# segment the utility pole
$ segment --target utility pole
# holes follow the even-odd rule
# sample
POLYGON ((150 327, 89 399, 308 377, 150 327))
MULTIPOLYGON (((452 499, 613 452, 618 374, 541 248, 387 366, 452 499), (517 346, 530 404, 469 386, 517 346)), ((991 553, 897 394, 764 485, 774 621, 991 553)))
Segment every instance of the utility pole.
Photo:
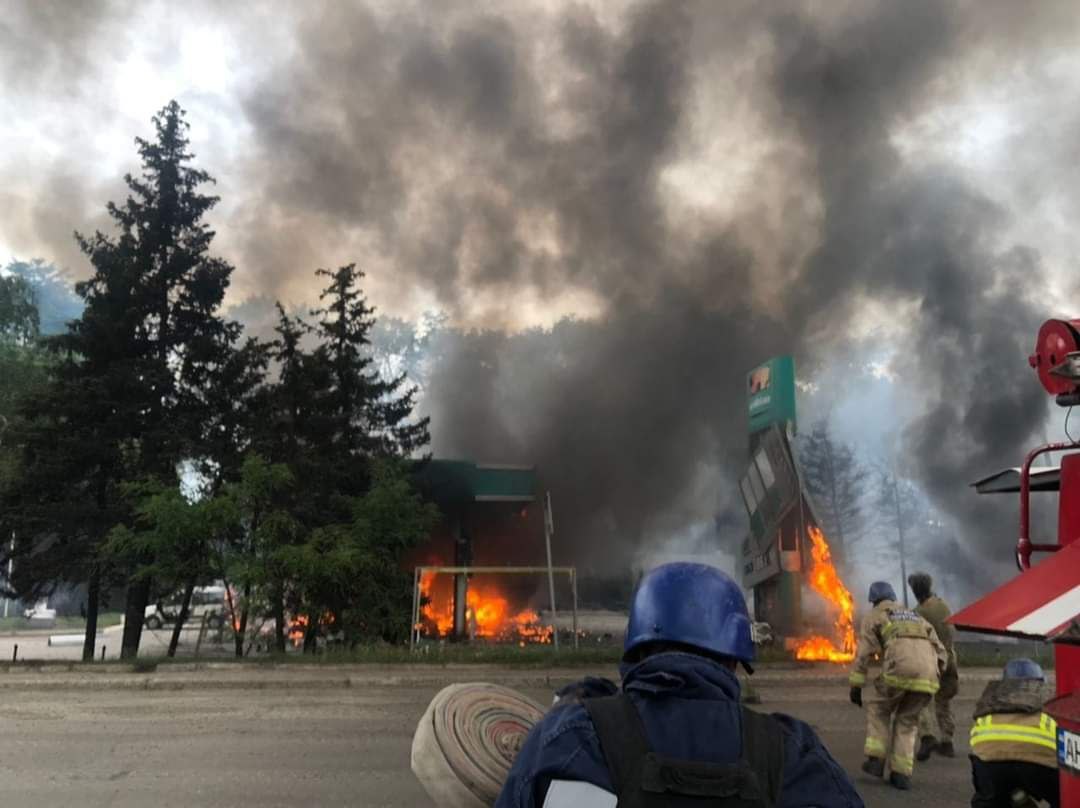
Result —
POLYGON ((890 472, 897 527, 899 540, 899 551, 901 571, 901 586, 903 593, 903 603, 906 609, 909 605, 906 569, 905 539, 903 525, 902 514, 898 491, 898 486, 895 472, 890 472))
MULTIPOLYGON (((5 581, 5 586, 10 587, 13 574, 13 558, 15 550, 15 536, 13 530, 10 546, 10 553, 7 568, 7 573, 5 581)), ((4 602, 3 617, 8 619, 11 603, 11 598, 5 597, 4 602)))
POLYGON ((559 640, 555 600, 554 579, 552 564, 551 537, 554 532, 554 527, 550 491, 545 493, 544 508, 544 523, 550 605, 553 630, 553 641, 555 650, 559 651, 559 640))

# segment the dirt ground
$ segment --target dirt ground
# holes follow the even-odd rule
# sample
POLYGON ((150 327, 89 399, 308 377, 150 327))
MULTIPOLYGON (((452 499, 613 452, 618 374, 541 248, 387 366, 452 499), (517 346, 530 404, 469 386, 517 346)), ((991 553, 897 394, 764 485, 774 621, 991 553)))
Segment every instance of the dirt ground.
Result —
MULTIPOLYGON (((499 681, 522 690, 547 704, 552 688, 576 676, 577 671, 399 667, 388 668, 177 671, 153 674, 0 674, 0 806, 231 806, 426 806, 431 804, 408 768, 412 732, 428 701, 441 686, 452 681, 499 681)), ((966 739, 973 702, 991 671, 971 672, 956 702, 959 758, 931 760, 915 769, 915 791, 905 795, 860 773, 864 713, 847 702, 847 685, 835 671, 763 671, 754 679, 764 702, 759 709, 791 713, 814 725, 834 755, 854 777, 868 807, 887 808, 920 802, 940 808, 961 808, 970 800, 966 739)))

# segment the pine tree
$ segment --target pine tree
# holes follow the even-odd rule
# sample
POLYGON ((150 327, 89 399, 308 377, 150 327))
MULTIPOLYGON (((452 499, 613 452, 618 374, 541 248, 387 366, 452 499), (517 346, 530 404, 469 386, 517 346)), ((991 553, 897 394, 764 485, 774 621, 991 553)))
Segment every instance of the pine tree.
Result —
POLYGON ((863 505, 868 479, 867 472, 848 445, 838 441, 834 438, 827 422, 823 419, 815 423, 809 434, 802 437, 799 455, 802 476, 817 507, 824 531, 835 544, 837 556, 843 559, 862 536, 865 524, 863 505))
MULTIPOLYGON (((321 269, 315 274, 329 279, 329 283, 319 296, 324 305, 311 313, 320 318, 315 331, 321 343, 315 357, 329 370, 331 388, 325 400, 328 431, 324 437, 338 447, 342 458, 353 467, 345 470, 351 480, 366 480, 352 474, 355 467, 374 457, 408 457, 429 443, 429 418, 413 419, 416 390, 410 387, 404 372, 391 379, 383 378, 374 366, 370 337, 374 323, 374 309, 368 305, 359 285, 364 275, 353 263, 333 271, 321 269)), ((367 487, 362 481, 358 494, 367 487)))
MULTIPOLYGON (((206 459, 216 444, 208 430, 217 398, 207 391, 222 380, 233 357, 241 327, 217 315, 233 268, 208 253, 214 233, 202 220, 218 199, 198 190, 213 179, 204 171, 192 168, 183 110, 173 100, 154 118, 155 140, 135 139, 143 166, 139 176, 124 176, 131 193, 123 204, 106 206, 118 233, 75 237, 94 268, 93 276, 76 287, 86 306, 81 317, 50 343, 62 361, 49 390, 23 404, 33 421, 23 440, 24 479, 14 497, 21 506, 26 570, 38 556, 57 558, 35 573, 34 587, 51 580, 86 580, 89 584, 87 646, 90 651, 104 560, 98 552, 105 537, 114 526, 132 517, 123 493, 125 484, 150 479, 165 487, 176 486, 181 461, 206 459), (53 510, 83 512, 81 526, 52 515, 53 510), (60 545, 69 552, 47 552, 60 545)), ((136 655, 152 581, 132 568, 126 598, 122 656, 136 655)))
POLYGON ((268 582, 275 614, 282 613, 286 596, 291 610, 308 618, 305 648, 313 648, 317 631, 328 613, 337 627, 347 626, 349 635, 397 637, 409 606, 395 595, 410 592, 398 568, 402 548, 416 542, 430 523, 430 510, 414 497, 400 461, 412 456, 428 442, 428 420, 413 417, 415 391, 407 389, 404 373, 388 379, 376 372, 369 340, 375 314, 358 287, 363 274, 352 264, 333 271, 319 270, 318 275, 329 279, 313 326, 278 307, 279 318, 271 353, 279 375, 267 391, 269 431, 256 443, 268 461, 287 467, 294 481, 286 494, 293 527, 269 568, 283 580, 268 582), (393 519, 371 519, 368 515, 377 502, 392 501, 393 519))
POLYGON ((898 476, 893 468, 882 466, 877 469, 877 490, 875 500, 875 511, 881 524, 886 528, 886 547, 894 551, 887 560, 898 562, 903 604, 908 605, 907 563, 912 554, 913 545, 921 532, 920 528, 930 522, 928 511, 914 482, 898 476), (889 544, 894 533, 896 544, 889 544))
POLYGON ((25 345, 38 337, 40 326, 40 318, 34 295, 33 287, 27 279, 17 275, 0 276, 0 342, 25 345))

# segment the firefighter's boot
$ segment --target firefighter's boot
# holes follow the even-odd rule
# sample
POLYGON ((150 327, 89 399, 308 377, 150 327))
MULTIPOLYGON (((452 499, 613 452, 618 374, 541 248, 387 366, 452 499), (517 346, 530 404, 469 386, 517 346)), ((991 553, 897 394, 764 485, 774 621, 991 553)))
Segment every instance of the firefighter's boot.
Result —
POLYGON ((884 777, 885 763, 883 758, 867 757, 861 767, 864 772, 876 777, 884 777))
POLYGON ((910 790, 912 786, 910 776, 897 772, 891 772, 889 781, 891 785, 900 790, 910 790))
POLYGON ((956 755, 954 746, 952 741, 944 741, 944 742, 937 744, 934 751, 941 756, 949 758, 954 758, 956 755))
POLYGON ((927 761, 930 757, 932 753, 938 745, 935 737, 931 735, 922 735, 919 746, 915 756, 917 761, 927 761))

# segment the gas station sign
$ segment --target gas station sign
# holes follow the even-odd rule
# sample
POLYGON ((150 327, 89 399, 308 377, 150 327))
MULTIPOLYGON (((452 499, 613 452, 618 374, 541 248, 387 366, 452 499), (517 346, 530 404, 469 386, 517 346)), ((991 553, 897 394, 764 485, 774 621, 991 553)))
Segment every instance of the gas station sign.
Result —
POLYGON ((793 356, 779 356, 771 359, 748 373, 747 380, 749 426, 751 434, 776 423, 790 423, 793 430, 796 424, 795 389, 795 372, 793 356))

